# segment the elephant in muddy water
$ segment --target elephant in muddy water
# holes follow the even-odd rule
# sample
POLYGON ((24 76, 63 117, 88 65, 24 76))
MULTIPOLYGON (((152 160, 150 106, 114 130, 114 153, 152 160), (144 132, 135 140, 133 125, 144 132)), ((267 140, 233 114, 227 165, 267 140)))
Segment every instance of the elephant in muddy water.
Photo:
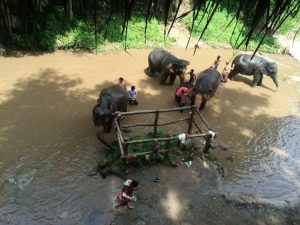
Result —
POLYGON ((253 78, 252 87, 261 86, 263 78, 263 74, 267 75, 267 76, 271 77, 277 88, 278 90, 279 84, 278 86, 277 69, 277 65, 275 62, 271 62, 259 56, 254 56, 252 60, 251 59, 252 55, 246 54, 242 54, 235 57, 232 63, 232 68, 234 69, 230 72, 229 77, 233 81, 238 73, 245 75, 253 75, 253 78))
POLYGON ((104 133, 110 133, 114 117, 114 113, 118 111, 122 112, 126 112, 127 110, 128 96, 124 89, 117 85, 113 85, 108 87, 101 90, 97 103, 94 107, 92 111, 92 116, 98 139, 105 145, 110 148, 113 147, 107 143, 104 139, 104 133))
POLYGON ((149 76, 153 76, 156 72, 161 73, 160 85, 161 84, 165 84, 169 76, 170 80, 169 84, 172 86, 177 76, 181 77, 180 78, 180 84, 184 83, 185 74, 187 67, 190 63, 188 61, 181 59, 179 59, 174 56, 168 52, 164 50, 159 48, 155 48, 149 53, 148 60, 149 67, 147 68, 149 76))
POLYGON ((213 97, 221 81, 221 75, 218 71, 214 69, 208 68, 200 73, 197 78, 195 85, 192 90, 192 97, 191 99, 192 105, 195 105, 199 111, 203 111, 205 107, 208 100, 213 97))

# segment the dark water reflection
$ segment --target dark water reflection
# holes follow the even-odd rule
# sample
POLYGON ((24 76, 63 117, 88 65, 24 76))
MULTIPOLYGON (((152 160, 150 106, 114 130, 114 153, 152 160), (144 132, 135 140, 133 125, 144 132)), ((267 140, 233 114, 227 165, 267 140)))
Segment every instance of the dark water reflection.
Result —
POLYGON ((239 200, 264 202, 271 203, 278 206, 289 206, 294 205, 299 202, 300 190, 300 117, 300 110, 299 93, 296 93, 300 86, 297 83, 288 81, 289 88, 293 89, 295 94, 282 103, 288 107, 293 115, 281 118, 275 118, 270 121, 260 121, 256 128, 257 136, 247 141, 246 146, 231 151, 234 159, 233 165, 229 166, 230 176, 223 180, 222 190, 229 196, 239 200))

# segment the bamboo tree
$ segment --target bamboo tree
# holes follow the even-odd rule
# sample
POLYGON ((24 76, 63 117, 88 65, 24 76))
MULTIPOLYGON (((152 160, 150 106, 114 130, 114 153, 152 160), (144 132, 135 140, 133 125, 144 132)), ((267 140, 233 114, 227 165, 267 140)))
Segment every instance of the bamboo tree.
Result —
POLYGON ((3 27, 5 32, 5 36, 8 42, 12 42, 13 40, 12 36, 12 32, 11 17, 9 8, 7 0, 0 0, 0 15, 1 23, 3 27))
POLYGON ((73 4, 72 0, 67 0, 67 15, 68 19, 72 21, 73 19, 73 4))

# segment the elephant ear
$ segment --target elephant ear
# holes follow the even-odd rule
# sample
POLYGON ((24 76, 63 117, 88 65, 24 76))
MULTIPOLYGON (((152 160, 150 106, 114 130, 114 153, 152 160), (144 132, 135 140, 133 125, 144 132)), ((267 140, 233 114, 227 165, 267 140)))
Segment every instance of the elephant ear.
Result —
POLYGON ((270 73, 268 71, 269 63, 267 63, 263 64, 264 65, 260 68, 260 72, 263 74, 267 75, 270 73))
POLYGON ((113 113, 117 111, 117 106, 115 102, 111 102, 110 105, 110 109, 112 114, 113 113))

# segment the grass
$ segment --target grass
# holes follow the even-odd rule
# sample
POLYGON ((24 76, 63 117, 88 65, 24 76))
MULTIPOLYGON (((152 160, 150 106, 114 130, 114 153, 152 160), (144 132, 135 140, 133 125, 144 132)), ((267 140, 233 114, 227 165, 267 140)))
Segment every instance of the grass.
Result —
MULTIPOLYGON (((41 49, 49 51, 53 51, 59 49, 82 49, 92 51, 96 49, 99 52, 124 49, 126 43, 127 48, 150 48, 155 46, 166 47, 170 47, 177 39, 168 36, 164 41, 163 30, 163 26, 161 20, 153 19, 148 23, 146 35, 148 41, 146 41, 144 32, 145 28, 145 20, 141 13, 136 13, 132 16, 128 26, 127 39, 125 44, 125 34, 122 34, 122 15, 115 15, 111 20, 107 27, 107 21, 108 15, 103 14, 98 15, 97 28, 97 45, 95 42, 93 22, 75 19, 71 22, 65 19, 62 8, 58 8, 49 15, 42 15, 34 19, 34 25, 32 34, 15 33, 14 37, 17 47, 23 49, 41 49), (104 36, 107 28, 106 38, 104 36)), ((212 46, 222 44, 228 44, 234 48, 246 35, 247 29, 243 30, 239 37, 239 31, 243 29, 243 25, 242 21, 234 21, 225 31, 225 28, 233 16, 224 9, 219 9, 215 14, 204 35, 203 40, 212 46), (236 22, 236 31, 233 30, 236 22)), ((294 18, 289 17, 278 30, 278 34, 285 34, 289 31, 295 31, 295 27, 299 24, 300 16, 298 13, 294 18)), ((277 53, 279 49, 279 45, 276 39, 268 35, 261 46, 260 50, 272 53, 277 53)), ((207 15, 205 15, 203 20, 200 24, 200 19, 203 15, 203 11, 199 16, 192 36, 198 39, 207 21, 207 15)), ((262 36, 255 32, 248 46, 248 50, 254 50, 257 46, 262 36)), ((191 30, 192 12, 182 20, 187 28, 191 30)), ((240 49, 246 49, 245 45, 240 49)))
MULTIPOLYGON (((233 14, 228 14, 226 10, 218 10, 215 14, 208 27, 203 37, 203 40, 212 45, 219 44, 217 43, 228 44, 234 48, 245 38, 247 30, 243 28, 243 22, 234 20, 229 26, 225 31, 225 29, 228 24, 233 17, 233 14), (241 35, 240 34, 239 30, 242 30, 241 35), (236 28, 234 31, 235 24, 236 22, 236 28)), ((260 48, 261 52, 262 51, 273 53, 277 53, 279 49, 279 44, 275 38, 267 36, 264 41, 260 48)), ((195 28, 192 34, 193 38, 194 37, 198 39, 204 27, 208 17, 208 14, 204 15, 203 19, 200 24, 200 19, 204 13, 200 12, 198 18, 195 23, 195 28)), ((258 33, 254 33, 254 35, 248 46, 248 50, 254 50, 257 46, 259 42, 261 37, 258 33)), ((183 22, 188 29, 191 30, 192 18, 192 14, 191 14, 184 18, 183 22)), ((246 45, 242 45, 240 49, 246 49, 246 45)))
MULTIPOLYGON (((121 155, 120 153, 120 149, 118 148, 114 151, 108 153, 105 160, 106 162, 105 164, 108 166, 116 165, 121 171, 126 171, 131 168, 134 167, 140 168, 141 167, 153 165, 159 163, 168 166, 173 166, 179 156, 183 156, 187 160, 193 159, 193 152, 190 150, 186 150, 182 152, 177 145, 177 140, 172 140, 170 143, 170 148, 174 150, 168 154, 160 153, 164 157, 162 158, 157 154, 153 152, 153 148, 156 143, 142 143, 138 145, 132 145, 134 144, 128 146, 128 154, 133 154, 150 151, 151 152, 149 161, 143 156, 139 156, 132 162, 126 165, 126 160, 119 159, 121 155)), ((131 140, 138 140, 152 138, 152 133, 148 133, 150 134, 132 137, 131 140)), ((157 134, 157 138, 166 137, 168 135, 158 130, 157 134)), ((160 142, 159 145, 160 149, 165 149, 165 142, 160 142)), ((197 150, 197 148, 194 149, 197 150)))
POLYGON ((61 19, 63 16, 61 12, 56 12, 56 14, 48 15, 44 22, 37 21, 34 34, 30 35, 18 34, 14 35, 14 38, 18 47, 24 49, 31 49, 38 48, 49 51, 53 51, 59 49, 81 49, 93 51, 97 48, 97 52, 104 52, 107 46, 113 46, 118 50, 124 49, 126 43, 126 48, 146 48, 156 46, 167 47, 177 40, 167 37, 165 41, 163 35, 162 26, 158 20, 154 19, 149 22, 147 28, 147 43, 145 40, 145 36, 144 32, 145 26, 145 21, 143 17, 139 16, 133 16, 128 26, 127 39, 125 44, 125 35, 122 34, 122 17, 120 14, 113 17, 109 24, 105 38, 107 15, 99 16, 97 23, 97 45, 95 42, 94 27, 92 23, 81 20, 73 20, 72 22, 61 19))

